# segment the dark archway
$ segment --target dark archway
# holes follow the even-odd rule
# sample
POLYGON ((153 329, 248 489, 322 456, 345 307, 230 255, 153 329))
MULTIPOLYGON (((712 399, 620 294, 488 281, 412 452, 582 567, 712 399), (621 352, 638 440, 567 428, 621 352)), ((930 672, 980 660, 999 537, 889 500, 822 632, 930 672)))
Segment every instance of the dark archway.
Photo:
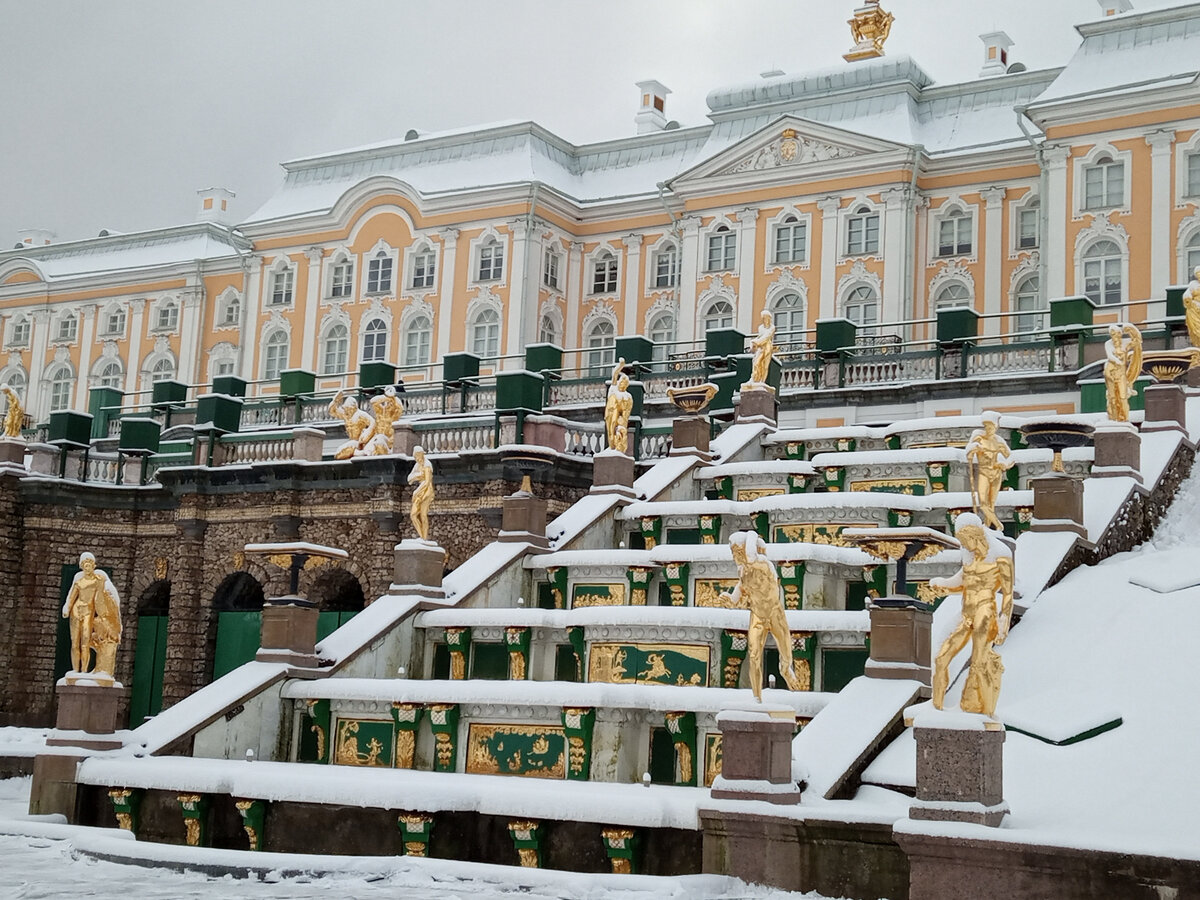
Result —
POLYGON ((217 619, 216 640, 213 656, 213 680, 219 678, 242 665, 253 660, 260 646, 262 613, 265 596, 262 584, 247 572, 236 572, 223 579, 214 593, 212 604, 217 619))
POLYGON ((165 669, 171 587, 170 581, 160 579, 149 584, 137 599, 136 641, 134 647, 133 683, 131 688, 129 721, 130 727, 136 727, 161 711, 163 698, 163 680, 165 669))
POLYGON ((365 595, 361 584, 355 576, 344 569, 335 568, 323 572, 314 579, 309 591, 308 599, 316 603, 320 609, 317 633, 318 643, 351 618, 365 607, 365 595))
POLYGON ((265 594, 262 586, 257 579, 245 572, 236 572, 225 577, 217 587, 212 600, 213 609, 218 612, 233 611, 260 611, 265 601, 265 594))

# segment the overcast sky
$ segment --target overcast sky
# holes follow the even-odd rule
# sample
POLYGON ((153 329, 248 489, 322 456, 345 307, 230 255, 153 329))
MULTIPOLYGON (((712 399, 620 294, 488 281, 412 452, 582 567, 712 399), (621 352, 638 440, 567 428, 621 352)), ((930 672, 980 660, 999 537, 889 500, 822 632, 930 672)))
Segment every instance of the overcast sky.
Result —
MULTIPOLYGON (((194 221, 197 188, 218 185, 236 190, 235 215, 245 219, 276 190, 282 160, 404 136, 407 129, 436 130, 508 119, 533 119, 575 143, 633 134, 637 79, 657 78, 673 90, 666 112, 685 126, 705 123, 706 94, 715 87, 745 81, 775 67, 790 73, 838 64, 851 43, 847 21, 859 0, 609 0, 601 4, 561 0, 209 0, 187 3, 158 0, 0 0, 0 247, 11 247, 21 227, 49 227, 60 241, 93 236, 102 228, 130 231, 194 221)), ((1080 42, 1073 23, 1098 17, 1098 0, 882 0, 897 19, 886 47, 888 54, 911 54, 940 84, 975 78, 983 61, 982 32, 1005 29, 1016 43, 1011 58, 1032 68, 1065 64, 1080 42)), ((1139 9, 1168 5, 1167 0, 1133 0, 1139 9)))

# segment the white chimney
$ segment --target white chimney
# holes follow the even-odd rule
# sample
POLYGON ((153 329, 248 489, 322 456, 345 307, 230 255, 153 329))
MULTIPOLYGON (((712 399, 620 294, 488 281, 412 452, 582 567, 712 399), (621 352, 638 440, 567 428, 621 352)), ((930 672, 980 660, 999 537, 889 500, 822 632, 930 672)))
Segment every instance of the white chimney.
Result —
POLYGON ((664 130, 668 123, 665 113, 665 98, 667 94, 671 93, 670 89, 655 80, 648 80, 635 83, 640 93, 640 103, 635 119, 638 134, 644 134, 664 130))
POLYGON ((196 191, 199 198, 199 208, 196 221, 203 222, 211 222, 223 225, 233 225, 233 218, 231 212, 231 201, 236 197, 235 193, 220 186, 196 191))
POLYGON ((43 246, 51 244, 56 235, 51 230, 43 228, 25 228, 18 231, 18 239, 22 247, 34 247, 43 246))
POLYGON ((1111 16, 1127 12, 1133 9, 1133 5, 1131 0, 1098 0, 1104 16, 1111 16))
POLYGON ((1003 30, 979 35, 985 46, 985 62, 980 71, 980 77, 986 77, 1006 74, 1008 67, 1008 53, 1014 42, 1003 30))

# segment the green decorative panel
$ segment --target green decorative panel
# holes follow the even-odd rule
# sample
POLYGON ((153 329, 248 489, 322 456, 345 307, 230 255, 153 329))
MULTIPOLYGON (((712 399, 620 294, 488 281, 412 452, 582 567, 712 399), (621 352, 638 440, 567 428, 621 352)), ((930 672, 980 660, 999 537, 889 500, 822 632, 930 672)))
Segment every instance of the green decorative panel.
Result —
POLYGON ((239 397, 244 398, 247 394, 248 382, 240 377, 228 375, 214 377, 212 384, 212 393, 233 397, 239 397))
POLYGON ((628 335, 615 338, 615 355, 619 358, 623 358, 629 363, 650 363, 653 358, 654 343, 650 340, 639 335, 628 335))
POLYGON ((496 408, 501 411, 522 410, 541 412, 543 407, 543 379, 541 375, 526 371, 499 372, 496 379, 496 408))
POLYGON ((770 527, 770 517, 768 512, 764 511, 752 514, 751 519, 752 526, 758 535, 765 541, 769 541, 770 527))
POLYGON ((581 626, 573 626, 567 628, 567 637, 575 656, 576 672, 574 680, 580 682, 584 682, 584 663, 586 656, 585 629, 581 626))
POLYGON ((551 567, 546 570, 547 574, 550 596, 553 605, 547 608, 559 609, 566 609, 567 586, 569 571, 566 566, 560 567, 551 567))
POLYGON ((590 766, 595 718, 595 710, 588 708, 564 708, 562 712, 563 727, 567 740, 567 779, 572 780, 588 780, 590 776, 590 766))
POLYGON ((471 629, 467 627, 445 628, 445 637, 450 659, 450 680, 461 680, 467 677, 472 649, 471 644, 471 629))
POLYGON ((48 442, 56 445, 70 447, 87 447, 90 443, 93 417, 89 414, 70 410, 59 410, 51 413, 48 430, 48 442))
POLYGON ((530 646, 531 630, 523 627, 506 627, 505 632, 505 644, 508 654, 508 679, 513 680, 526 680, 528 676, 528 663, 530 646))
POLYGON ((892 450, 897 450, 901 449, 901 439, 899 435, 892 434, 886 437, 885 442, 887 449, 892 450))
POLYGON ((196 413, 196 429, 203 429, 210 427, 220 432, 228 433, 239 431, 243 401, 239 398, 216 394, 206 394, 198 398, 196 413))
POLYGON ((705 355, 709 357, 726 358, 746 353, 746 335, 734 328, 721 328, 707 331, 705 335, 705 355))
POLYGON ((878 493, 893 493, 911 496, 923 496, 926 492, 926 478, 895 478, 891 479, 873 479, 850 482, 849 491, 864 491, 878 493))
POLYGON ((159 452, 160 447, 161 423, 154 419, 148 418, 125 418, 121 424, 121 430, 118 440, 118 448, 121 453, 135 455, 147 455, 159 452))
POLYGON ((825 490, 831 492, 839 492, 843 490, 845 481, 845 469, 842 467, 824 467, 821 472, 823 480, 822 483, 825 490))
POLYGON ((457 704, 433 704, 428 709, 429 720, 435 741, 435 751, 434 766, 436 772, 456 772, 458 734, 459 708, 457 704))
POLYGON ((508 823, 508 829, 521 866, 528 868, 540 868, 542 864, 542 844, 543 830, 540 822, 533 820, 513 820, 508 823))
POLYGON ((531 372, 540 373, 544 371, 552 373, 552 377, 558 377, 563 367, 563 348, 548 342, 526 345, 525 356, 525 368, 531 372))
POLYGON ((313 372, 300 369, 290 369, 280 372, 280 396, 286 398, 293 398, 312 394, 315 390, 316 376, 313 372))
POLYGON ((790 460, 798 460, 802 461, 806 459, 807 452, 806 445, 802 442, 789 442, 785 444, 785 450, 786 458, 790 460))
POLYGON ((479 378, 480 362, 480 357, 470 353, 447 353, 443 358, 443 380, 448 383, 455 383, 465 380, 475 379, 479 378))
POLYGON ((648 567, 634 566, 628 569, 628 580, 630 592, 630 605, 637 606, 646 606, 648 602, 648 594, 650 581, 654 570, 648 567))
POLYGON ((396 731, 395 740, 394 767, 399 768, 411 769, 415 767, 415 751, 417 734, 424 710, 420 704, 395 702, 392 705, 392 716, 396 731))
POLYGON ((638 874, 640 870, 641 842, 640 833, 637 829, 626 827, 612 827, 602 829, 602 836, 613 874, 638 874))
POLYGON ((911 510, 890 509, 888 512, 888 527, 894 528, 899 527, 910 527, 913 523, 913 514, 911 510))
POLYGON ((425 813, 403 813, 398 816, 397 825, 401 833, 404 855, 416 857, 426 857, 428 853, 428 845, 431 839, 434 817, 425 813))
POLYGON ((115 816, 119 827, 136 835, 140 822, 140 806, 144 793, 143 789, 129 788, 113 788, 108 791, 108 795, 113 807, 115 816))
POLYGON ((667 712, 665 716, 666 727, 672 738, 676 753, 676 784, 696 787, 698 763, 696 740, 697 736, 696 729, 695 712, 667 712))
POLYGON ((737 688, 739 683, 741 668, 748 651, 748 632, 724 630, 721 636, 721 686, 725 688, 737 688))
POLYGON ((1050 328, 1060 328, 1074 326, 1092 326, 1096 307, 1087 296, 1075 296, 1050 299, 1050 328))
POLYGON ((688 562, 668 562, 663 565, 662 570, 663 579, 668 589, 672 606, 688 606, 689 575, 690 569, 688 562))
POLYGON ((710 648, 706 645, 651 643, 593 643, 590 648, 588 682, 688 685, 708 686, 710 648))
POLYGON ((391 767, 394 756, 394 725, 392 721, 361 719, 345 719, 339 718, 336 723, 336 731, 332 762, 337 765, 375 767, 391 767))
POLYGON ((940 493, 948 490, 950 468, 948 463, 928 463, 926 467, 927 478, 931 493, 940 493))
POLYGON ((849 318, 829 318, 816 320, 815 349, 823 353, 830 353, 855 344, 857 327, 849 318))
POLYGON ((803 609, 804 583, 806 565, 804 561, 796 560, 781 561, 778 565, 779 578, 784 594, 784 601, 786 609, 803 609))
POLYGON ((396 366, 382 361, 361 362, 359 372, 359 387, 364 390, 370 390, 396 385, 396 366))
POLYGON ((509 661, 508 650, 504 643, 490 642, 473 642, 471 649, 471 678, 483 680, 507 680, 509 676, 509 661))
POLYGON ((850 437, 840 437, 835 440, 835 448, 836 452, 855 452, 857 448, 857 439, 850 437))
POLYGON ((721 515, 701 515, 698 520, 698 528, 700 543, 710 545, 715 544, 720 542, 721 523, 721 515))
POLYGON ((494 724, 473 723, 469 726, 466 772, 472 774, 499 775, 511 775, 565 779, 567 768, 567 741, 564 727, 546 725, 494 724))
POLYGON ((262 800, 235 800, 235 807, 241 817, 244 829, 247 835, 250 851, 258 852, 262 850, 265 833, 265 816, 267 804, 262 800))
POLYGON ((662 521, 661 517, 641 517, 640 524, 641 531, 645 545, 645 549, 653 549, 659 545, 662 541, 662 521))
POLYGON ((183 793, 177 797, 182 815, 185 831, 186 843, 190 846, 202 846, 206 847, 210 845, 208 813, 211 803, 211 799, 208 795, 183 793))
POLYGON ((730 500, 734 499, 733 476, 724 476, 714 480, 714 486, 716 493, 718 499, 730 500))
POLYGON ((181 404, 186 402, 188 386, 182 382, 171 380, 155 382, 152 387, 152 402, 155 407, 170 404, 181 404))
POLYGON ((788 493, 802 493, 806 490, 808 479, 806 475, 790 474, 788 477, 788 493))
POLYGON ((627 583, 596 583, 592 584, 576 584, 573 588, 571 605, 573 609, 601 606, 616 606, 625 605, 626 599, 627 583))
POLYGON ((327 763, 329 759, 331 717, 331 705, 328 699, 305 701, 306 709, 300 720, 300 740, 297 761, 304 762, 327 763))
POLYGON ((938 343, 959 343, 976 338, 979 334, 979 327, 980 315, 973 309, 966 307, 955 307, 936 310, 936 335, 938 343))

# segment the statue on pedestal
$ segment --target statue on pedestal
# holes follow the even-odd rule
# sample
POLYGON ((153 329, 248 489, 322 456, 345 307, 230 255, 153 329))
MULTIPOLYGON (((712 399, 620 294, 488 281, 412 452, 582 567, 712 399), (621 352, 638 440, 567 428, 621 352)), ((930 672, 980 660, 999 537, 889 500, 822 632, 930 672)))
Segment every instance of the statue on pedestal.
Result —
POLYGON ((342 460, 357 455, 363 455, 370 452, 366 449, 376 434, 376 421, 370 414, 359 408, 357 401, 353 396, 342 401, 343 391, 339 390, 331 402, 328 413, 344 422, 349 440, 340 446, 335 454, 335 459, 342 460))
POLYGON ((969 641, 972 646, 968 673, 960 704, 962 711, 993 716, 998 698, 1003 668, 1002 660, 992 647, 1004 643, 1010 626, 1013 606, 1013 561, 1011 549, 983 525, 982 519, 972 513, 961 513, 955 521, 955 536, 962 545, 962 565, 958 573, 948 578, 932 578, 929 582, 930 590, 939 596, 962 592, 962 618, 940 649, 935 660, 932 684, 932 703, 935 708, 942 709, 949 682, 949 664, 969 641))
POLYGON ((1190 342, 1193 347, 1200 347, 1200 266, 1196 266, 1193 272, 1193 277, 1182 297, 1185 314, 1185 320, 1190 342))
POLYGON ((414 449, 414 465, 408 478, 408 483, 417 485, 412 496, 410 512, 410 518, 415 530, 422 541, 429 541, 430 528, 429 521, 429 514, 434 498, 433 473, 431 464, 428 460, 424 450, 419 446, 414 449))
POLYGON ((71 666, 75 674, 107 676, 106 680, 111 680, 114 674, 116 653, 122 631, 119 594, 106 572, 96 568, 96 558, 91 552, 83 552, 79 558, 80 571, 75 575, 62 610, 62 616, 69 619, 71 642, 71 666), (90 657, 93 650, 96 654, 95 666, 89 670, 90 657))
POLYGON ((625 360, 620 357, 613 370, 605 403, 604 418, 608 448, 623 453, 628 453, 628 424, 633 408, 632 394, 628 391, 629 379, 623 371, 625 360))
POLYGON ((990 410, 983 413, 983 428, 973 432, 966 448, 966 459, 971 471, 972 498, 974 509, 987 527, 1000 531, 1004 528, 996 515, 995 507, 1002 480, 1007 469, 1013 464, 1008 444, 996 434, 1000 415, 990 410))
POLYGON ((763 655, 767 633, 774 637, 779 653, 780 671, 789 688, 795 691, 808 690, 796 673, 793 661, 792 642, 775 567, 765 556, 766 544, 756 531, 735 532, 730 538, 731 553, 739 571, 739 582, 732 592, 722 592, 717 599, 729 608, 748 607, 750 611, 747 655, 749 660, 751 685, 755 698, 761 703, 763 655))
POLYGON ((367 451, 376 455, 385 455, 395 452, 395 424, 404 414, 404 404, 397 398, 394 386, 387 386, 383 393, 371 399, 371 408, 375 422, 375 433, 367 451))
POLYGON ((776 332, 772 313, 768 310, 764 310, 761 315, 761 323, 756 335, 750 343, 753 354, 750 380, 741 386, 741 390, 771 390, 767 382, 771 362, 774 358, 776 347, 774 340, 776 332))
POLYGON ((1118 422, 1129 422, 1129 399, 1135 395, 1134 382, 1141 372, 1142 364, 1142 336, 1136 326, 1126 323, 1109 325, 1109 339, 1105 344, 1105 361, 1103 369, 1106 389, 1108 419, 1118 422))
POLYGON ((19 438, 24 420, 24 410, 18 396, 12 387, 5 384, 0 390, 7 399, 7 408, 4 419, 4 437, 11 438, 19 438))

